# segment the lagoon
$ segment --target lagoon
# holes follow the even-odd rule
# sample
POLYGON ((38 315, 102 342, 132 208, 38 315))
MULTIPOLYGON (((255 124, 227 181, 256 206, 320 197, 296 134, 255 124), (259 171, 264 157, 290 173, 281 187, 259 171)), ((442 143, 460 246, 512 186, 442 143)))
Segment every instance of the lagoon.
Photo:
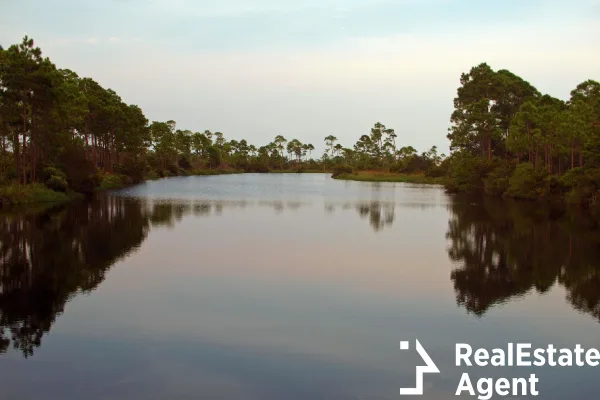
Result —
POLYGON ((464 371, 474 380, 485 377, 513 379, 536 373, 541 399, 587 399, 596 397, 600 387, 595 368, 455 367, 455 343, 468 343, 475 348, 506 348, 507 343, 532 343, 534 348, 546 346, 600 348, 600 240, 596 223, 582 215, 565 214, 528 204, 448 196, 441 187, 414 184, 337 181, 324 174, 244 174, 236 175, 165 178, 72 204, 4 212, 0 217, 0 399, 397 399, 400 387, 415 386, 415 366, 422 362, 415 352, 400 351, 398 341, 419 339, 442 373, 425 377, 425 399, 452 399, 464 371))

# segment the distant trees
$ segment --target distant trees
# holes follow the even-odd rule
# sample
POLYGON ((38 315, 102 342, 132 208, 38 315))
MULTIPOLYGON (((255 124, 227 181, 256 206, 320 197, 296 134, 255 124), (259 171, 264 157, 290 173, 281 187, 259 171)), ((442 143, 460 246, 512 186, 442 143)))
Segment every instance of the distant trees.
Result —
POLYGON ((342 166, 346 170, 358 170, 381 169, 392 172, 407 173, 423 173, 441 177, 445 172, 445 154, 438 154, 435 146, 430 150, 420 154, 411 146, 404 146, 397 150, 397 136, 394 130, 377 121, 371 129, 369 134, 361 135, 352 148, 345 148, 340 143, 334 144, 338 139, 331 135, 324 137, 327 151, 322 160, 323 163, 340 171, 342 166))

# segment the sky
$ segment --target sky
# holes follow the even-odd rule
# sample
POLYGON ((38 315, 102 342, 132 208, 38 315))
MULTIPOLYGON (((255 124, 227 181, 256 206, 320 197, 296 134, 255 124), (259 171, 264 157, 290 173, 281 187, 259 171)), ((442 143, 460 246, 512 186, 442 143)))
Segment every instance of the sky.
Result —
POLYGON ((600 0, 217 0, 51 0, 0 0, 0 44, 4 46, 19 42, 26 33, 59 68, 67 68, 96 80, 104 87, 114 89, 127 103, 140 105, 150 121, 176 120, 178 129, 222 131, 228 139, 246 139, 257 146, 268 143, 278 134, 314 145, 321 152, 325 135, 334 134, 345 147, 351 147, 362 134, 368 134, 376 121, 396 130, 398 145, 411 145, 421 152, 435 145, 443 152, 448 152, 447 130, 461 73, 484 61, 495 69, 508 69, 536 86, 540 91, 566 100, 576 84, 588 79, 600 80, 600 0))

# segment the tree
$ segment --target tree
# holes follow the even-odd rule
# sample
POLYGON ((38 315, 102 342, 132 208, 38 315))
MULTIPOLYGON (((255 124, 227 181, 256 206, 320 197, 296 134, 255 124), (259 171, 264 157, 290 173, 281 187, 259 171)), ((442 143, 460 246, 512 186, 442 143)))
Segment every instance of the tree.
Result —
POLYGON ((325 143, 331 153, 331 157, 333 157, 334 153, 334 147, 335 143, 338 139, 334 136, 332 135, 328 135, 330 136, 325 137, 325 143))
POLYGON ((461 74, 461 86, 457 91, 457 96, 454 101, 455 110, 451 117, 451 126, 448 136, 451 142, 451 150, 462 151, 467 151, 485 156, 489 159, 495 154, 500 155, 504 149, 504 142, 509 132, 510 122, 523 103, 527 100, 539 97, 539 93, 530 84, 506 70, 494 72, 487 64, 483 63, 471 69, 469 73, 461 74))

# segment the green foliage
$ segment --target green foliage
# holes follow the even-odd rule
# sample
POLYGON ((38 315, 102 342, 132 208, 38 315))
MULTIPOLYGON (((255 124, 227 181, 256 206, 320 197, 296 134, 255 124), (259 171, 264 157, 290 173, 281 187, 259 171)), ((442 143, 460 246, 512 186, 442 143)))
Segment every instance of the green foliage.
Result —
POLYGON ((269 168, 265 165, 260 163, 250 163, 245 166, 244 171, 248 173, 266 173, 270 172, 269 168))
POLYGON ((216 146, 211 146, 207 149, 208 155, 208 165, 213 168, 214 168, 218 167, 221 163, 221 154, 219 150, 216 146))
POLYGON ((69 187, 67 180, 67 175, 62 171, 56 167, 50 166, 51 167, 46 167, 43 171, 44 182, 47 187, 55 191, 62 192, 66 192, 69 187))
POLYGON ((65 193, 55 191, 39 183, 24 185, 14 184, 0 187, 0 206, 21 205, 26 204, 50 202, 60 202, 69 200, 73 198, 73 195, 69 195, 65 193))
POLYGON ((124 180, 122 175, 116 174, 111 174, 107 173, 102 175, 101 176, 101 181, 98 190, 106 190, 122 188, 124 185, 124 180))
POLYGON ((412 174, 392 173, 378 172, 360 171, 362 172, 344 173, 335 176, 335 179, 356 181, 373 182, 395 182, 417 184, 439 184, 441 185, 445 183, 445 177, 428 177, 423 174, 412 174))
POLYGON ((84 149, 74 145, 72 145, 65 148, 62 153, 59 160, 60 164, 62 170, 66 171, 67 180, 70 188, 75 191, 81 193, 92 193, 97 186, 99 186, 100 181, 97 176, 96 171, 93 167, 87 160, 84 149))
MULTIPOLYGON (((249 172, 333 170, 336 177, 357 175, 350 171, 373 170, 401 176, 418 176, 422 179, 446 181, 449 191, 484 192, 491 194, 528 198, 567 193, 570 202, 587 205, 598 203, 598 181, 592 172, 560 178, 566 170, 580 167, 587 170, 600 168, 600 83, 590 79, 578 85, 567 102, 540 93, 526 81, 507 70, 494 70, 485 63, 475 66, 461 76, 454 105, 448 137, 453 154, 448 159, 434 147, 420 154, 411 146, 399 143, 403 137, 379 121, 347 148, 331 133, 324 138, 325 151, 319 159, 312 159, 313 145, 277 133, 271 142, 259 147, 250 144, 245 140, 227 140, 223 132, 179 130, 175 121, 148 121, 139 106, 127 104, 114 90, 104 88, 91 78, 79 77, 74 71, 56 68, 29 37, 25 37, 22 42, 0 50, 0 135, 2 146, 0 154, 0 184, 41 182, 58 191, 72 190, 90 194, 95 188, 136 183, 148 178, 203 173, 222 173, 241 170, 249 172), (532 164, 534 173, 527 166, 515 171, 499 159, 532 164), (98 170, 120 177, 120 183, 99 174, 98 170)), ((362 174, 360 179, 384 179, 378 174, 362 174)))
POLYGON ((550 193, 550 187, 548 175, 545 171, 536 171, 533 164, 528 163, 520 163, 516 168, 512 176, 510 177, 508 189, 505 194, 505 196, 518 199, 533 200, 546 198, 550 193))
POLYGON ((485 193, 524 199, 562 199, 572 203, 588 206, 598 203, 599 180, 595 171, 600 168, 600 83, 590 80, 579 85, 571 93, 571 98, 567 103, 547 95, 542 95, 525 81, 506 70, 494 71, 486 64, 481 64, 462 76, 455 103, 455 110, 451 117, 452 126, 448 135, 453 152, 450 170, 449 189, 457 191, 471 191, 480 189, 482 181, 485 193), (496 158, 510 159, 517 166, 513 173, 511 164, 492 161, 496 158), (490 160, 489 166, 485 164, 484 159, 490 160))
POLYGON ((126 177, 128 182, 134 184, 139 183, 143 181, 147 175, 147 165, 144 159, 131 156, 126 156, 123 163, 115 168, 116 172, 126 177))
POLYGON ((509 179, 514 170, 514 165, 511 163, 503 160, 497 162, 497 164, 492 171, 483 178, 484 186, 484 190, 486 194, 496 196, 501 196, 509 189, 509 179))
POLYGON ((44 180, 48 180, 52 177, 55 176, 63 178, 66 180, 67 177, 65 173, 61 170, 55 167, 51 166, 47 167, 43 170, 44 180))
POLYGON ((471 193, 484 191, 484 179, 487 175, 494 167, 493 161, 485 158, 475 156, 468 152, 459 152, 452 155, 449 164, 450 177, 446 185, 449 192, 462 192, 471 193))
POLYGON ((570 203, 582 206, 593 206, 595 207, 600 205, 600 168, 574 168, 561 177, 560 182, 566 193, 566 201, 570 203))
POLYGON ((347 165, 342 165, 334 167, 332 177, 338 177, 339 175, 346 174, 352 174, 353 171, 351 167, 347 165))
POLYGON ((448 159, 444 159, 439 165, 435 164, 431 164, 427 170, 425 170, 425 176, 435 178, 444 177, 448 175, 450 166, 450 160, 448 159))
POLYGON ((54 175, 53 175, 46 181, 46 185, 49 189, 60 192, 66 192, 68 189, 68 184, 66 178, 62 176, 54 175))

